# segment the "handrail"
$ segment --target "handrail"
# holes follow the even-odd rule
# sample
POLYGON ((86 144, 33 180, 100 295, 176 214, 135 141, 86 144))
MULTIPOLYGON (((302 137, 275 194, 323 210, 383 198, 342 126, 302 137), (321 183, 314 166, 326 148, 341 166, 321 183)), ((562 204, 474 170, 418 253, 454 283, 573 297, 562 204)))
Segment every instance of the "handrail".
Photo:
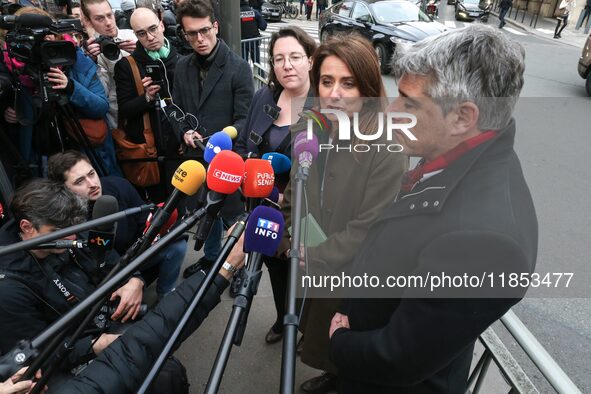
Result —
POLYGON ((500 319, 503 324, 534 363, 558 393, 582 393, 578 388, 534 336, 515 314, 511 309, 500 319))

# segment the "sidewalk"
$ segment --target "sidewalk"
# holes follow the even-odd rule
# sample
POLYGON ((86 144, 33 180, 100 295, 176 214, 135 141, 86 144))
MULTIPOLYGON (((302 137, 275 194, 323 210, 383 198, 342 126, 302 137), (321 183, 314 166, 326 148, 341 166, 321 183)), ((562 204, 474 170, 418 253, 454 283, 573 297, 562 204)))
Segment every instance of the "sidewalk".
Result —
MULTIPOLYGON (((554 39, 554 34, 557 23, 557 19, 548 17, 539 17, 536 23, 534 14, 527 12, 524 19, 522 10, 516 15, 516 9, 512 8, 510 13, 504 18, 508 25, 512 25, 536 36, 558 42, 564 43, 579 48, 583 47, 588 35, 584 33, 584 25, 578 30, 574 30, 579 17, 578 13, 570 17, 568 24, 561 34, 562 39, 554 39)), ((494 10, 492 14, 498 17, 498 11, 494 10)))

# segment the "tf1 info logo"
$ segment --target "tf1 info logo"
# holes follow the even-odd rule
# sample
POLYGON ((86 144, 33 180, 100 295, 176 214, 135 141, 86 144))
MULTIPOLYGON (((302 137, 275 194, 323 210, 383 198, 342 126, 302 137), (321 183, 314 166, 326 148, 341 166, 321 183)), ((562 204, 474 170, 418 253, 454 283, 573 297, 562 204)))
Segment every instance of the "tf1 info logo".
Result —
POLYGON ((268 238, 275 240, 278 238, 280 228, 279 224, 269 220, 258 218, 257 225, 255 230, 255 234, 268 238))

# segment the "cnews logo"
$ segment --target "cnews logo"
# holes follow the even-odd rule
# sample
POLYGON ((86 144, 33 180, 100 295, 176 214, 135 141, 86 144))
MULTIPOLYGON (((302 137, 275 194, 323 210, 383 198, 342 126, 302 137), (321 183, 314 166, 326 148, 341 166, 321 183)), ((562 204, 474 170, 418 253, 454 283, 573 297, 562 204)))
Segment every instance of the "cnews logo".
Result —
POLYGON ((278 237, 280 226, 279 224, 262 218, 258 218, 257 225, 255 230, 255 234, 260 235, 264 237, 269 238, 276 240, 278 237))
POLYGON ((218 169, 214 170, 213 175, 214 177, 223 181, 229 182, 232 183, 241 183, 242 179, 242 176, 228 173, 218 169))

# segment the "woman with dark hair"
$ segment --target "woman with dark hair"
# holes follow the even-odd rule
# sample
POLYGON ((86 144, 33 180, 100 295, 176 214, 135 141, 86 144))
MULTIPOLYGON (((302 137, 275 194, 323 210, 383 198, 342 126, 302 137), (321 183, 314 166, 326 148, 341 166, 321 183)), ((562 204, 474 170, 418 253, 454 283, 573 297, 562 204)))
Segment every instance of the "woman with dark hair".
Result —
MULTIPOLYGON (((246 122, 236 143, 235 150, 239 153, 255 153, 260 157, 267 152, 279 152, 291 158, 291 141, 289 127, 302 111, 304 103, 310 92, 310 70, 312 66, 312 56, 317 47, 315 42, 303 29, 293 26, 288 26, 273 33, 268 47, 270 63, 269 84, 255 93, 246 122)), ((269 270, 277 315, 277 319, 265 337, 266 343, 275 343, 281 340, 283 335, 282 319, 285 312, 285 297, 287 285, 288 264, 284 259, 266 258, 265 262, 269 270)), ((282 193, 289 179, 289 173, 276 174, 276 184, 282 193)))
MULTIPOLYGON (((384 149, 375 149, 379 143, 384 147, 391 145, 385 138, 380 137, 368 142, 355 135, 351 140, 345 139, 340 130, 339 116, 327 115, 329 127, 314 131, 323 147, 310 169, 307 184, 308 211, 317 221, 327 237, 325 241, 301 252, 308 264, 305 275, 316 276, 348 274, 352 262, 371 224, 377 220, 384 209, 394 198, 398 191, 408 161, 401 154, 384 149), (367 143, 377 145, 366 150, 367 143), (340 149, 325 149, 328 145, 340 149)), ((348 119, 348 125, 357 124, 355 134, 376 135, 384 124, 380 119, 387 105, 385 90, 381 77, 378 59, 370 43, 358 34, 331 38, 316 50, 311 72, 312 84, 320 109, 329 109, 339 112, 348 119)), ((336 389, 336 369, 329 359, 329 340, 328 333, 331 319, 336 312, 341 300, 338 293, 322 294, 309 287, 308 292, 312 297, 322 296, 331 298, 310 298, 305 300, 300 326, 305 338, 300 359, 307 365, 327 372, 303 383, 300 388, 305 392, 322 393, 336 389)), ((286 226, 291 225, 291 181, 285 191, 283 208, 286 218, 286 226)), ((297 165, 293 165, 292 174, 297 170, 297 165)))

